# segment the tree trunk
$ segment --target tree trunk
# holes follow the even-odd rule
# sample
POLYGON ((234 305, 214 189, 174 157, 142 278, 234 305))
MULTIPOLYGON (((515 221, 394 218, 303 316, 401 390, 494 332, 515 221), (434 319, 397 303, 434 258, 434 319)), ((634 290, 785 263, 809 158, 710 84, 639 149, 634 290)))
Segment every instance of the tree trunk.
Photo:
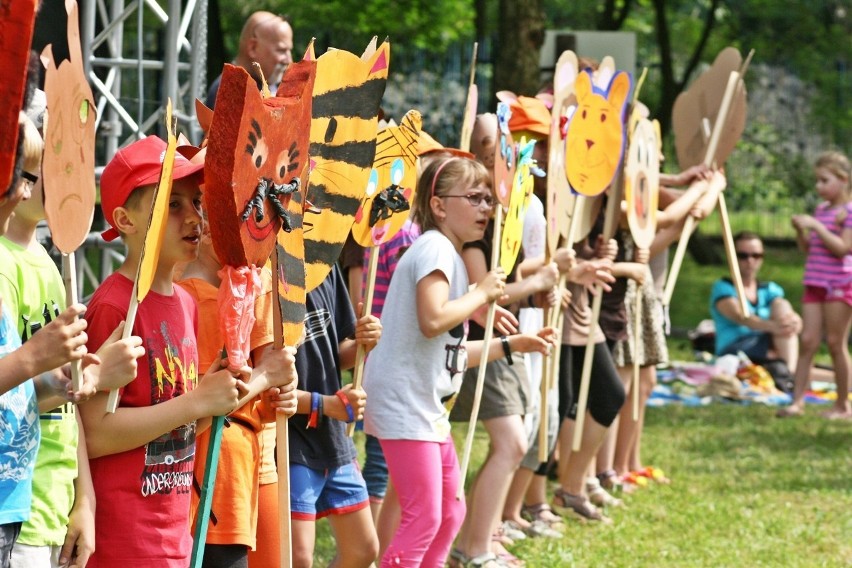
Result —
POLYGON ((495 47, 494 68, 492 87, 495 92, 501 90, 510 90, 520 95, 532 96, 537 92, 540 85, 539 56, 544 37, 544 16, 541 5, 541 0, 532 0, 520 2, 513 0, 499 0, 501 17, 499 21, 497 39, 495 47))

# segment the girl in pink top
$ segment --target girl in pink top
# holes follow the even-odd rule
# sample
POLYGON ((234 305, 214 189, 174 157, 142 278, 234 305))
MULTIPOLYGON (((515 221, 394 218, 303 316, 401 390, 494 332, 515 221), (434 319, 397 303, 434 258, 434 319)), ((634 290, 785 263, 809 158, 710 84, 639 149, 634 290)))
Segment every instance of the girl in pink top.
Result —
POLYGON ((816 189, 823 202, 818 205, 813 216, 804 214, 792 216, 792 221, 800 247, 807 252, 804 279, 805 289, 803 297, 803 329, 800 344, 800 356, 796 369, 794 399, 792 405, 779 411, 779 416, 792 416, 802 414, 812 361, 824 334, 833 361, 837 391, 837 398, 832 409, 824 413, 824 417, 848 419, 852 417, 848 399, 850 370, 850 359, 848 349, 849 332, 852 321, 852 203, 851 168, 849 158, 838 152, 829 152, 822 155, 815 163, 816 189))

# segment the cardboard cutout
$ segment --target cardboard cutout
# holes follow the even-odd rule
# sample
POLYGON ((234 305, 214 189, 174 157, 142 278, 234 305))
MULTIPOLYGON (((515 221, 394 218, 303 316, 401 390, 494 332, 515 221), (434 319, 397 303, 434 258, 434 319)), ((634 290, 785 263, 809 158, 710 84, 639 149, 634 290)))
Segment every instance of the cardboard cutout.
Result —
POLYGON ((497 107, 497 139, 494 151, 494 164, 493 179, 494 191, 498 200, 502 206, 509 207, 510 195, 514 181, 516 166, 516 146, 508 126, 511 115, 509 104, 505 102, 498 102, 497 107))
POLYGON ((312 167, 304 211, 306 279, 307 292, 314 289, 323 281, 338 258, 363 198, 374 162, 379 105, 386 85, 391 45, 385 42, 368 58, 360 58, 343 50, 330 50, 317 59, 317 78, 314 85, 312 118, 310 132, 310 151, 312 167))
POLYGON ((4 54, 0 62, 0 73, 3 79, 0 83, 0 100, 3 104, 0 110, 0 195, 4 195, 12 180, 19 134, 19 113, 22 108, 26 82, 26 78, 37 4, 36 0, 0 0, 0 53, 4 54))
POLYGON ((560 235, 567 238, 574 198, 571 193, 567 175, 565 141, 569 106, 577 101, 573 96, 575 83, 578 72, 577 56, 571 51, 566 51, 558 58, 554 79, 554 90, 551 125, 548 150, 547 193, 545 208, 547 223, 547 243, 548 257, 552 257, 558 247, 560 235))
POLYGON ((70 254, 82 244, 90 231, 95 207, 96 191, 94 171, 95 161, 95 133, 96 111, 93 94, 84 73, 80 43, 77 4, 75 0, 65 0, 65 9, 68 15, 67 34, 70 60, 62 61, 57 69, 51 45, 46 46, 42 54, 42 60, 46 67, 45 88, 49 118, 46 125, 43 169, 46 218, 50 227, 53 242, 62 253, 70 254))
MULTIPOLYGON (((672 110, 672 120, 676 150, 679 166, 683 170, 695 165, 705 163, 707 149, 713 125, 716 123, 730 74, 739 70, 743 61, 737 48, 729 47, 719 53, 711 67, 699 76, 690 87, 678 96, 672 110)), ((738 141, 745 127, 747 105, 745 84, 740 80, 729 108, 727 122, 721 132, 715 153, 710 158, 710 166, 722 167, 738 141)))
POLYGON ((410 206, 414 198, 416 182, 416 160, 422 119, 419 111, 413 110, 407 113, 398 127, 388 127, 378 133, 376 143, 376 158, 367 184, 366 195, 356 215, 352 231, 356 242, 365 247, 377 246, 391 239, 402 227, 409 216, 410 206))
POLYGON ((533 192, 534 182, 531 169, 535 162, 532 157, 536 141, 522 138, 519 144, 518 160, 508 207, 502 234, 501 242, 500 265, 506 273, 510 274, 514 266, 521 248, 525 215, 533 192))
POLYGON ((590 197, 600 194, 612 183, 621 161, 624 147, 624 113, 630 92, 630 75, 623 71, 617 72, 605 91, 592 85, 592 74, 588 69, 578 74, 575 84, 578 105, 568 125, 566 144, 566 160, 569 182, 573 190, 590 197))
POLYGON ((226 65, 223 71, 216 107, 210 129, 206 160, 204 201, 211 229, 231 237, 214 240, 214 247, 221 263, 231 266, 263 265, 269 257, 274 248, 279 229, 290 230, 300 221, 288 210, 293 197, 306 185, 308 172, 308 126, 311 110, 311 94, 317 63, 304 61, 289 65, 276 96, 264 99, 248 72, 240 67, 226 65))
POLYGON ((627 206, 627 219, 633 239, 638 247, 649 249, 656 233, 656 217, 658 208, 660 155, 659 123, 640 116, 640 112, 635 108, 630 121, 628 154, 624 174, 624 195, 627 206))

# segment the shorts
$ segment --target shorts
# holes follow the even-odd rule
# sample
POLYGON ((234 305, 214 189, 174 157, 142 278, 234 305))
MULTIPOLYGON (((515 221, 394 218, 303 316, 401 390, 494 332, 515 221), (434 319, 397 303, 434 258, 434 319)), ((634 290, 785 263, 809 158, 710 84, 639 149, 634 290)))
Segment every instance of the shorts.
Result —
MULTIPOLYGON (((530 405, 530 387, 522 354, 513 354, 514 364, 510 366, 504 358, 497 359, 487 364, 478 419, 482 420, 515 415, 525 415, 530 405)), ((450 416, 450 421, 466 421, 470 418, 474 397, 479 367, 471 367, 465 373, 460 391, 450 416)))
POLYGON ((834 287, 822 287, 807 285, 806 284, 802 300, 803 303, 824 303, 838 301, 846 303, 848 305, 852 306, 852 282, 834 287))
POLYGON ((23 522, 12 522, 0 525, 0 568, 9 568, 10 564, 11 552, 20 533, 23 522))
POLYGON ((767 333, 759 333, 745 336, 739 339, 734 341, 720 350, 719 355, 736 354, 741 351, 747 355, 749 359, 755 362, 766 360, 768 357, 768 352, 771 346, 771 336, 767 333))
POLYGON ((322 470, 314 469, 301 464, 290 464, 290 475, 291 518, 295 520, 306 520, 311 521, 331 515, 343 515, 357 511, 369 506, 369 500, 364 480, 356 462, 352 463, 335 468, 322 470))

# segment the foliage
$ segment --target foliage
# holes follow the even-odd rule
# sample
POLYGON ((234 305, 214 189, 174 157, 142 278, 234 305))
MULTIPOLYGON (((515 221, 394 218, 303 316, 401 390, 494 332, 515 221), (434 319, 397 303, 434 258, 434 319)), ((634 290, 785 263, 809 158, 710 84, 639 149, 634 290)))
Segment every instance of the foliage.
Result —
POLYGON ((305 3, 270 0, 226 2, 220 0, 224 33, 228 37, 227 48, 233 54, 236 48, 236 38, 243 23, 250 13, 263 9, 289 16, 296 36, 296 55, 304 49, 311 37, 315 37, 317 53, 321 54, 330 46, 360 54, 371 38, 376 35, 381 40, 388 37, 392 43, 394 52, 409 50, 424 50, 431 53, 439 53, 453 43, 473 36, 474 11, 471 1, 443 0, 373 0, 366 2, 351 0, 325 0, 321 2, 305 3))

